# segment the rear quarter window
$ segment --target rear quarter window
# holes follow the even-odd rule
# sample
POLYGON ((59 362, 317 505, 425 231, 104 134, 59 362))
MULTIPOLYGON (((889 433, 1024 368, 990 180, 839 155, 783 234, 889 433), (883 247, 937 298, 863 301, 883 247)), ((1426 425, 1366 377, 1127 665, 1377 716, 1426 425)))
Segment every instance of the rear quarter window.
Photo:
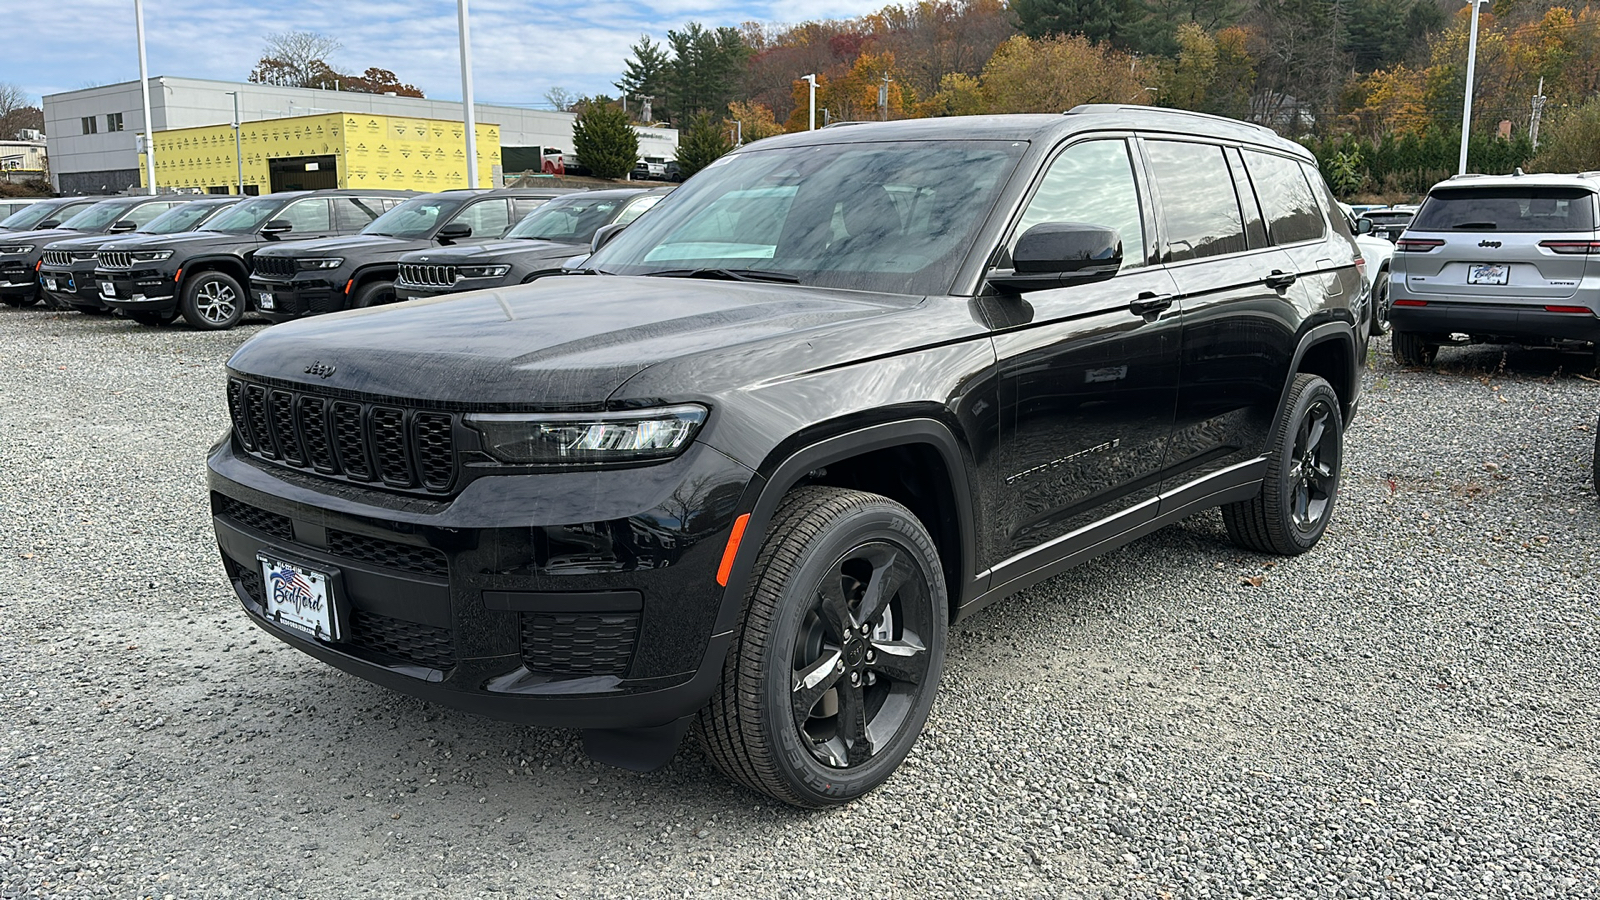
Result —
POLYGON ((1422 204, 1410 226, 1412 231, 1498 231, 1539 233, 1593 231, 1595 227, 1595 201, 1593 193, 1582 188, 1505 186, 1501 187, 1461 188, 1434 191, 1422 204))
POLYGON ((1281 245, 1319 239, 1325 234, 1324 218, 1305 173, 1297 162, 1288 158, 1246 149, 1242 155, 1267 219, 1267 230, 1273 244, 1281 245))

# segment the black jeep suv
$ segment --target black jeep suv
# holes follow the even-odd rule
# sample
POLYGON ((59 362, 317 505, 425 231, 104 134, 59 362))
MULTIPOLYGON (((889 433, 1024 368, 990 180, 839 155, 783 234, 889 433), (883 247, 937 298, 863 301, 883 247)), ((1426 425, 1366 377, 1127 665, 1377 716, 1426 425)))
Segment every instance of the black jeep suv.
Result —
POLYGON ((601 227, 612 224, 625 225, 638 217, 673 189, 663 188, 653 190, 633 189, 598 190, 553 200, 532 213, 504 235, 504 241, 480 242, 454 247, 414 251, 401 256, 395 292, 399 299, 407 300, 520 283, 560 271, 563 262, 588 252, 590 241, 601 227))
POLYGON ((175 206, 128 234, 87 236, 53 242, 44 252, 39 272, 39 279, 49 300, 64 307, 90 314, 103 314, 111 312, 100 298, 101 288, 94 276, 99 251, 113 248, 117 243, 150 235, 164 235, 195 231, 240 200, 237 196, 199 197, 175 206))
POLYGON ((181 314, 192 327, 204 330, 228 329, 239 323, 249 306, 245 291, 251 258, 262 245, 355 233, 415 192, 341 189, 335 190, 282 192, 245 200, 206 224, 206 229, 178 235, 131 239, 100 255, 95 272, 103 303, 145 324, 165 324, 181 314))
POLYGON ((81 207, 66 203, 61 209, 78 209, 71 217, 57 223, 56 215, 47 216, 33 231, 5 232, 0 238, 0 298, 9 305, 22 307, 31 306, 42 298, 45 284, 38 275, 46 248, 59 241, 89 235, 124 234, 132 231, 172 208, 193 198, 173 195, 146 196, 103 199, 81 207))
POLYGON ((484 241, 502 237, 511 226, 551 198, 574 192, 570 189, 503 189, 495 190, 460 190, 414 197, 384 214, 356 235, 263 248, 253 258, 250 291, 259 314, 272 321, 394 302, 398 260, 407 252, 470 240, 484 241))
POLYGON ((915 743, 939 681, 949 622, 1206 507, 1221 506, 1232 540, 1250 550, 1295 555, 1317 544, 1335 508, 1345 427, 1357 406, 1364 345, 1357 249, 1308 152, 1264 129, 1213 117, 1147 108, 1084 106, 1064 115, 951 118, 858 124, 772 138, 730 153, 595 252, 579 272, 503 289, 281 325, 251 338, 228 362, 231 431, 208 456, 213 522, 227 575, 250 618, 272 635, 335 666, 410 694, 507 720, 579 727, 596 759, 642 768, 664 763, 692 724, 709 758, 733 779, 795 805, 841 804, 884 781, 915 743))

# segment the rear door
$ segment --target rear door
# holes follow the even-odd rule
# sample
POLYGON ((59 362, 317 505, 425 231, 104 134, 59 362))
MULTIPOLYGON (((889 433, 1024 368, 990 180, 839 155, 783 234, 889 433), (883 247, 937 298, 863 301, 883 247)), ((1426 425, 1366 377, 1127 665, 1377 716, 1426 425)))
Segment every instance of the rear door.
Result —
POLYGON ((1434 189, 1405 233, 1409 252, 1402 253, 1406 290, 1424 299, 1432 294, 1441 300, 1541 306, 1569 299, 1576 294, 1585 274, 1589 243, 1595 240, 1595 195, 1582 187, 1504 185, 1434 189))

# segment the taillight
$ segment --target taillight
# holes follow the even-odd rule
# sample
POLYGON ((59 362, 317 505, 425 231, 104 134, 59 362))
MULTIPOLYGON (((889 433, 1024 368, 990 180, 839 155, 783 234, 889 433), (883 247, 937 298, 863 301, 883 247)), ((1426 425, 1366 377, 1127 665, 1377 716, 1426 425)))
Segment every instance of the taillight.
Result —
POLYGON ((1360 256, 1355 256, 1354 261, 1359 276, 1365 281, 1366 263, 1364 258, 1360 256))
POLYGON ((1573 241, 1552 240, 1540 242, 1539 246, 1558 254, 1581 255, 1595 253, 1600 253, 1600 241, 1573 241))
POLYGON ((1444 245, 1445 241, 1440 239, 1406 238, 1401 238, 1396 243, 1395 248, 1397 252, 1429 252, 1444 245))
POLYGON ((1410 299, 1398 299, 1391 301, 1391 306, 1422 307, 1427 305, 1427 301, 1410 299))
POLYGON ((1593 311, 1587 307, 1581 306, 1551 305, 1546 305, 1544 308, 1547 312, 1567 314, 1588 314, 1592 315, 1593 311))

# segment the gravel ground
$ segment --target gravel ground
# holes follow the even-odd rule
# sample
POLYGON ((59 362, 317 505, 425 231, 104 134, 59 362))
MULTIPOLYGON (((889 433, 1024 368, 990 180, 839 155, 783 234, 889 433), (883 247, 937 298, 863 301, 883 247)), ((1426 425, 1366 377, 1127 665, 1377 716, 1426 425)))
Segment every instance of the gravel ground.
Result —
POLYGON ((210 533, 202 478, 204 450, 225 428, 221 362, 257 325, 220 335, 3 307, 0 323, 0 897, 879 897, 1600 897, 1600 712, 1597 503, 1589 472, 1599 394, 1595 382, 1567 374, 1585 358, 1538 351, 1445 350, 1438 373, 1398 370, 1377 341, 1361 417, 1348 435, 1346 480, 1334 524, 1316 552, 1280 561, 1232 549, 1214 512, 1172 527, 993 608, 953 629, 946 682, 926 733, 903 770, 880 790, 847 808, 811 814, 777 806, 724 781, 690 745, 666 769, 642 776, 586 762, 576 732, 515 727, 435 708, 344 675, 269 638, 247 622, 225 584, 210 533))

